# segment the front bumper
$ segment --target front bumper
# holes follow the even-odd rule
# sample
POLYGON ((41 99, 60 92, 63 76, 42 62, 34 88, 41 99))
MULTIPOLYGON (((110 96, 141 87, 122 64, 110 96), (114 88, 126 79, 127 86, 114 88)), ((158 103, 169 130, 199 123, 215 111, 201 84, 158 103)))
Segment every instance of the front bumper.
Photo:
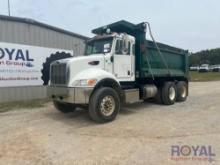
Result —
POLYGON ((82 88, 75 88, 65 87, 49 86, 47 91, 48 97, 54 100, 68 103, 79 104, 87 104, 89 103, 89 99, 91 94, 93 90, 93 88, 84 87, 82 88))

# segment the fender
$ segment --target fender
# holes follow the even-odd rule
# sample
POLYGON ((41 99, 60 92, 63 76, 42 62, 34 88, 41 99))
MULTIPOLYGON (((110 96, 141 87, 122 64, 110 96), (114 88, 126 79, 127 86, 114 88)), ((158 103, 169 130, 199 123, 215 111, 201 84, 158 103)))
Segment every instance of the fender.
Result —
POLYGON ((100 80, 95 86, 92 93, 93 95, 93 92, 97 90, 98 88, 103 87, 110 87, 114 89, 118 94, 120 98, 121 101, 124 101, 124 93, 123 93, 120 85, 115 79, 109 78, 105 78, 101 80, 100 80))
POLYGON ((119 81, 117 80, 115 76, 108 72, 104 70, 97 68, 89 68, 91 69, 87 69, 82 71, 75 76, 74 77, 71 81, 70 79, 70 84, 69 84, 71 87, 71 83, 72 85, 74 81, 82 79, 95 79, 97 80, 97 84, 96 82, 97 85, 101 80, 107 79, 111 79, 115 81, 119 86, 119 81))

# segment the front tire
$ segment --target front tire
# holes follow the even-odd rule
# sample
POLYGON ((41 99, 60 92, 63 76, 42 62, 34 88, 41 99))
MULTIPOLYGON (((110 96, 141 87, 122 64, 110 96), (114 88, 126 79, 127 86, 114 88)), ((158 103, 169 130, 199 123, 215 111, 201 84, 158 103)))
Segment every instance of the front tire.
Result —
POLYGON ((163 104, 167 105, 171 105, 175 103, 177 95, 177 91, 175 83, 171 82, 165 82, 164 86, 162 88, 161 95, 163 104))
POLYGON ((76 111, 75 110, 75 108, 73 104, 68 103, 64 103, 57 101, 53 101, 53 103, 56 109, 61 112, 64 113, 68 113, 76 111))
POLYGON ((108 87, 104 87, 97 89, 91 97, 89 103, 89 114, 92 120, 97 121, 95 122, 103 123, 113 121, 116 117, 121 107, 120 100, 118 93, 113 89, 108 87))

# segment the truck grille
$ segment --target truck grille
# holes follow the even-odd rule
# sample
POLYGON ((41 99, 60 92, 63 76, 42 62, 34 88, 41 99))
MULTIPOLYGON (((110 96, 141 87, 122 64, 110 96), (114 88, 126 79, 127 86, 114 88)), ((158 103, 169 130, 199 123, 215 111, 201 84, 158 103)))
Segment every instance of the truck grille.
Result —
POLYGON ((67 84, 68 80, 68 70, 66 64, 67 63, 54 63, 56 64, 51 65, 51 76, 50 81, 51 79, 51 84, 54 84, 63 85, 67 84))

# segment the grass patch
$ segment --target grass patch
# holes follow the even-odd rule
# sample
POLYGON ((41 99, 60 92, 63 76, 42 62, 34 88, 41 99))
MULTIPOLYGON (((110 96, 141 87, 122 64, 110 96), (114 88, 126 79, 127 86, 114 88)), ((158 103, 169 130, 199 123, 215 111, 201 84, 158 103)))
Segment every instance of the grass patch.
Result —
POLYGON ((216 81, 220 80, 220 72, 207 72, 201 73, 197 71, 190 71, 190 81, 216 81))
POLYGON ((28 109, 37 108, 44 107, 47 102, 48 104, 49 100, 47 99, 34 99, 36 100, 22 101, 14 102, 0 103, 0 113, 5 112, 12 110, 23 109, 23 108, 28 109))

